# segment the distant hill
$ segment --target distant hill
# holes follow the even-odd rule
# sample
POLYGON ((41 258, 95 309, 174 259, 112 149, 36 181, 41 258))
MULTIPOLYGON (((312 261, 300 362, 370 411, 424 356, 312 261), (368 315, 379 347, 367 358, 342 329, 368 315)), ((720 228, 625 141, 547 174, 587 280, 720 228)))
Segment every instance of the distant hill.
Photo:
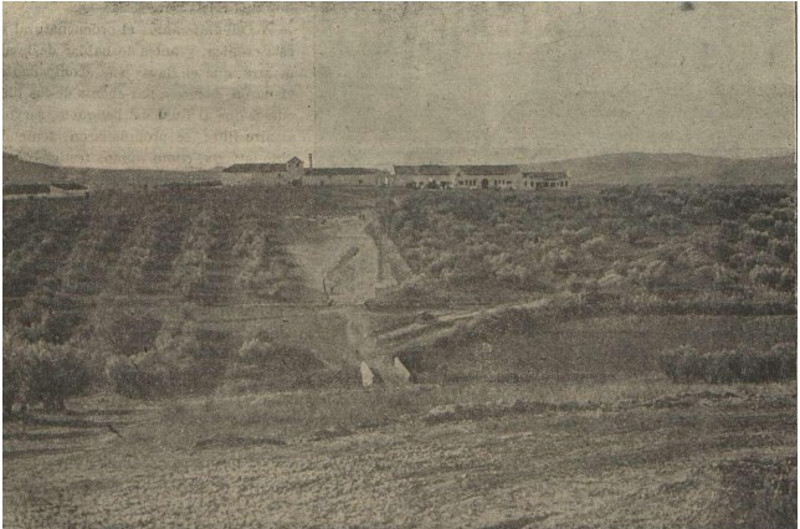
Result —
POLYGON ((703 156, 688 154, 621 153, 524 165, 525 170, 548 171, 567 171, 574 184, 659 184, 683 182, 701 184, 763 184, 792 183, 796 177, 796 163, 793 155, 789 156, 743 159, 703 156))
POLYGON ((132 187, 144 185, 156 186, 166 184, 179 184, 218 181, 221 173, 217 171, 178 171, 135 169, 109 169, 87 168, 64 168, 65 173, 70 180, 77 181, 95 188, 111 187, 115 188, 122 187, 132 187))
POLYGON ((732 164, 717 176, 719 183, 783 183, 795 181, 797 174, 797 168, 794 156, 776 157, 734 160, 732 164))
POLYGON ((173 183, 202 182, 219 179, 219 171, 178 171, 135 169, 120 169, 80 168, 53 166, 25 160, 14 154, 3 152, 3 184, 19 184, 48 183, 68 180, 83 183, 94 188, 103 187, 126 187, 142 185, 155 185, 173 183))
POLYGON ((3 152, 3 184, 24 184, 47 183, 67 180, 63 168, 25 160, 14 154, 3 152))

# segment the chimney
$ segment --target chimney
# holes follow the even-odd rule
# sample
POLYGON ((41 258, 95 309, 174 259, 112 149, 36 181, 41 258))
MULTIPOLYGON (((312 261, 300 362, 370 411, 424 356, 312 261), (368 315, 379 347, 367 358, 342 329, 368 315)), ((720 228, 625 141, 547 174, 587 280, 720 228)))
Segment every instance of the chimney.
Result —
POLYGON ((309 169, 313 169, 313 158, 312 153, 310 153, 308 154, 309 162, 309 169))

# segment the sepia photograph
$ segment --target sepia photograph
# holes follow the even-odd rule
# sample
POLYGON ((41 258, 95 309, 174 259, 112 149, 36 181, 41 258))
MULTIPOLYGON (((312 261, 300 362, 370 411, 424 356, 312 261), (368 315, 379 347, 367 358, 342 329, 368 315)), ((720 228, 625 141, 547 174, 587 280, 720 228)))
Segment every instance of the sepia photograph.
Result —
POLYGON ((3 2, 2 169, 3 203, 2 526, 8 529, 618 529, 791 529, 797 527, 797 3, 777 2, 45 2, 3 2))

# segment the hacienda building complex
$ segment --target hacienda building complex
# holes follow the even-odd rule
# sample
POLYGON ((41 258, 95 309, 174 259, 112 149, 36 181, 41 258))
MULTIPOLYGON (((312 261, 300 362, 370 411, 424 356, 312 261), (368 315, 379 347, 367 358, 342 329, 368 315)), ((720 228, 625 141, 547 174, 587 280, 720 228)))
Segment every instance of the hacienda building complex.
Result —
POLYGON ((379 169, 356 167, 313 167, 313 158, 309 154, 309 168, 305 167, 303 161, 295 157, 284 163, 257 163, 235 164, 223 170, 222 183, 230 185, 250 183, 260 183, 268 185, 341 185, 388 186, 439 189, 461 188, 468 189, 516 189, 527 190, 566 189, 569 185, 567 172, 528 172, 518 165, 395 165, 393 174, 379 169))

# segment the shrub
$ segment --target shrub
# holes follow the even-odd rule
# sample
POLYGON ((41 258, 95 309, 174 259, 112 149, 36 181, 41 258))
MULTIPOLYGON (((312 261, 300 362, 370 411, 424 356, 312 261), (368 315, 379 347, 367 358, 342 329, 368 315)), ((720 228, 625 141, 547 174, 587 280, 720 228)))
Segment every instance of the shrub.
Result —
POLYGON ((154 341, 161 326, 161 321, 147 312, 143 313, 141 307, 122 305, 105 296, 101 296, 98 300, 92 323, 93 333, 113 355, 129 355, 138 353, 153 346, 154 341))
POLYGON ((756 359, 754 365, 750 368, 755 378, 759 378, 765 380, 772 380, 795 379, 796 375, 797 352, 795 343, 786 342, 774 345, 771 349, 756 359))
POLYGON ((772 240, 769 244, 769 248, 772 254, 779 258, 781 261, 790 262, 794 251, 794 244, 790 241, 772 240))
POLYGON ((52 410, 65 410, 65 399, 81 394, 88 388, 90 380, 89 371, 71 346, 57 345, 41 342, 32 343, 9 335, 4 341, 4 413, 9 414, 14 403, 19 402, 26 404, 43 403, 46 408, 52 410))
POLYGON ((756 265, 750 272, 750 278, 753 283, 766 285, 771 288, 778 288, 782 282, 782 272, 781 268, 767 265, 756 265))
POLYGON ((84 318, 84 308, 70 296, 58 291, 56 281, 46 281, 42 286, 25 299, 21 307, 12 314, 13 323, 19 327, 18 331, 25 340, 34 343, 41 341, 57 344, 62 344, 69 340, 75 329, 84 318))
POLYGON ((749 226, 756 230, 763 231, 770 229, 773 225, 775 221, 772 216, 762 213, 755 213, 749 217, 747 222, 749 226))
POLYGON ((797 466, 796 457, 778 459, 749 457, 744 459, 724 461, 717 465, 722 474, 722 490, 717 504, 720 508, 713 527, 723 527, 731 529, 789 529, 797 526, 797 466))
POLYGON ((693 347, 686 345, 670 350, 665 351, 660 354, 658 358, 658 364, 661 371, 674 381, 679 381, 686 380, 687 373, 697 372, 700 355, 698 351, 693 347))
POLYGON ((228 377, 234 379, 245 379, 258 380, 268 386, 289 386, 294 383, 299 384, 311 373, 318 372, 326 366, 309 351, 280 343, 275 343, 266 334, 261 333, 243 342, 228 369, 228 377))
POLYGON ((685 227, 684 221, 674 215, 669 214, 667 215, 655 215, 649 218, 647 221, 657 229, 667 234, 673 234, 681 232, 685 227))
POLYGON ((36 353, 32 372, 31 395, 32 399, 44 403, 48 409, 65 410, 65 398, 80 395, 88 388, 90 379, 88 370, 75 351, 69 346, 57 346, 40 343, 35 346, 36 353))
MULTIPOLYGON (((182 324, 175 326, 163 326, 153 348, 126 358, 117 356, 106 363, 106 374, 107 380, 115 392, 133 398, 145 398, 190 392, 211 384, 210 378, 214 376, 212 368, 216 360, 206 358, 207 352, 202 346, 198 338, 198 330, 192 321, 186 321, 182 324)), ((190 318, 184 311, 184 318, 190 318)))
POLYGON ((794 239, 796 228, 794 222, 788 221, 777 221, 772 228, 774 234, 778 237, 788 237, 794 239))
POLYGON ((726 350, 707 353, 702 353, 690 346, 683 346, 663 352, 658 359, 659 367, 664 374, 675 382, 693 382, 702 381, 712 383, 750 382, 754 383, 796 379, 796 345, 792 343, 779 343, 766 352, 726 350))
POLYGON ((10 417, 14 404, 22 396, 22 392, 25 382, 26 361, 25 354, 25 350, 26 344, 20 340, 17 336, 8 331, 4 334, 3 347, 3 413, 4 417, 10 417))
POLYGON ((112 390, 116 393, 129 398, 144 398, 150 395, 153 386, 152 376, 140 370, 130 357, 117 356, 109 359, 106 365, 106 376, 112 390))
POLYGON ((769 243, 770 238, 768 233, 756 230, 748 230, 746 233, 746 239, 752 246, 756 248, 763 249, 767 248, 769 243))

